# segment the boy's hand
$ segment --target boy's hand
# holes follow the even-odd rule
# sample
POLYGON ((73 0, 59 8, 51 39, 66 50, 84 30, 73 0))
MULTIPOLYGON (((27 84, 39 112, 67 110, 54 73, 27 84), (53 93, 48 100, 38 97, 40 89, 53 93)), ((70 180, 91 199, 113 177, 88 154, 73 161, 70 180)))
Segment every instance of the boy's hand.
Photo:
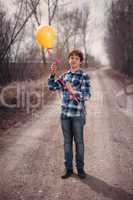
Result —
POLYGON ((72 95, 76 95, 76 89, 73 87, 72 86, 68 81, 66 84, 66 88, 72 95))
POLYGON ((52 64, 50 68, 50 71, 51 75, 55 75, 57 70, 57 68, 56 64, 52 64))

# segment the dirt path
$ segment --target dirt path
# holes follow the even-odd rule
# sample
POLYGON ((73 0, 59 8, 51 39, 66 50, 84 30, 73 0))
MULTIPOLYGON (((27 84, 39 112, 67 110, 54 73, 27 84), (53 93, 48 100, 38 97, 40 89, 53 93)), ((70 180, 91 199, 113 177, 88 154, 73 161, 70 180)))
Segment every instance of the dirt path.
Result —
POLYGON ((67 199, 74 200, 107 200, 111 199, 116 200, 128 200, 133 199, 133 157, 132 151, 133 147, 132 143, 133 139, 132 133, 133 125, 133 121, 118 110, 116 105, 115 96, 121 86, 111 77, 106 74, 106 70, 101 70, 91 73, 92 85, 92 99, 87 104, 88 115, 87 116, 87 123, 85 129, 85 167, 87 175, 86 179, 82 181, 75 175, 67 180, 63 180, 59 177, 62 175, 64 169, 63 162, 63 140, 59 120, 60 107, 59 102, 59 96, 57 96, 56 100, 43 108, 39 113, 34 115, 32 119, 25 124, 17 128, 13 129, 7 134, 0 137, 0 200, 67 200, 67 199))

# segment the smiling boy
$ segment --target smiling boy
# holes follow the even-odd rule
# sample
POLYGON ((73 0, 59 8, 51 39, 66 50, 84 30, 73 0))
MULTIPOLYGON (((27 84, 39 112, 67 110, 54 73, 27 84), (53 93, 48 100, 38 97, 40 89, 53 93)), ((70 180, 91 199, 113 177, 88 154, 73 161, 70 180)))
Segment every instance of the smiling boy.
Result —
POLYGON ((59 79, 55 80, 56 71, 57 67, 54 63, 51 67, 51 74, 48 80, 48 86, 50 90, 61 90, 63 94, 61 106, 61 125, 64 138, 64 148, 65 170, 66 168, 65 173, 62 177, 63 179, 66 178, 70 177, 73 173, 73 140, 74 140, 76 147, 76 165, 79 178, 85 178, 86 175, 84 169, 84 133, 83 133, 85 122, 86 115, 85 106, 85 101, 91 96, 90 91, 90 79, 87 73, 84 72, 80 67, 81 64, 83 60, 83 55, 81 51, 77 50, 74 50, 69 53, 68 58, 69 63, 70 67, 69 71, 68 71, 62 75, 59 79))

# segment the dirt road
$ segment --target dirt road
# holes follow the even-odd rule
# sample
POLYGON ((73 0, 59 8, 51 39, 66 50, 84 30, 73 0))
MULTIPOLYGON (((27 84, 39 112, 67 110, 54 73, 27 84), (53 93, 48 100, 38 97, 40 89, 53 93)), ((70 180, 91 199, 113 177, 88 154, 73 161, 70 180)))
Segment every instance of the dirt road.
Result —
POLYGON ((113 77, 108 74, 106 69, 91 72, 92 98, 87 104, 87 122, 85 128, 85 166, 87 177, 85 180, 81 180, 77 177, 75 168, 75 175, 67 180, 62 180, 60 176, 61 176, 64 170, 63 162, 63 140, 59 120, 60 107, 59 102, 59 96, 42 109, 38 114, 34 114, 31 120, 26 123, 8 131, 0 137, 0 200, 73 200, 129 200, 133 199, 133 120, 125 115, 118 109, 116 101, 116 94, 121 88, 121 84, 113 77))

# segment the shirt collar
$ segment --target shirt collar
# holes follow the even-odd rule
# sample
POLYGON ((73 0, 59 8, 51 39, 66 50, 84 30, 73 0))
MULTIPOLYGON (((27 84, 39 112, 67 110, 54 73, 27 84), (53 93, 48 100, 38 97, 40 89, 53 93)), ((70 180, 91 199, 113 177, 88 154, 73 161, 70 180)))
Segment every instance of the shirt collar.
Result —
POLYGON ((73 72, 71 72, 70 68, 67 72, 67 73, 76 74, 81 74, 81 69, 80 67, 77 71, 73 72))

